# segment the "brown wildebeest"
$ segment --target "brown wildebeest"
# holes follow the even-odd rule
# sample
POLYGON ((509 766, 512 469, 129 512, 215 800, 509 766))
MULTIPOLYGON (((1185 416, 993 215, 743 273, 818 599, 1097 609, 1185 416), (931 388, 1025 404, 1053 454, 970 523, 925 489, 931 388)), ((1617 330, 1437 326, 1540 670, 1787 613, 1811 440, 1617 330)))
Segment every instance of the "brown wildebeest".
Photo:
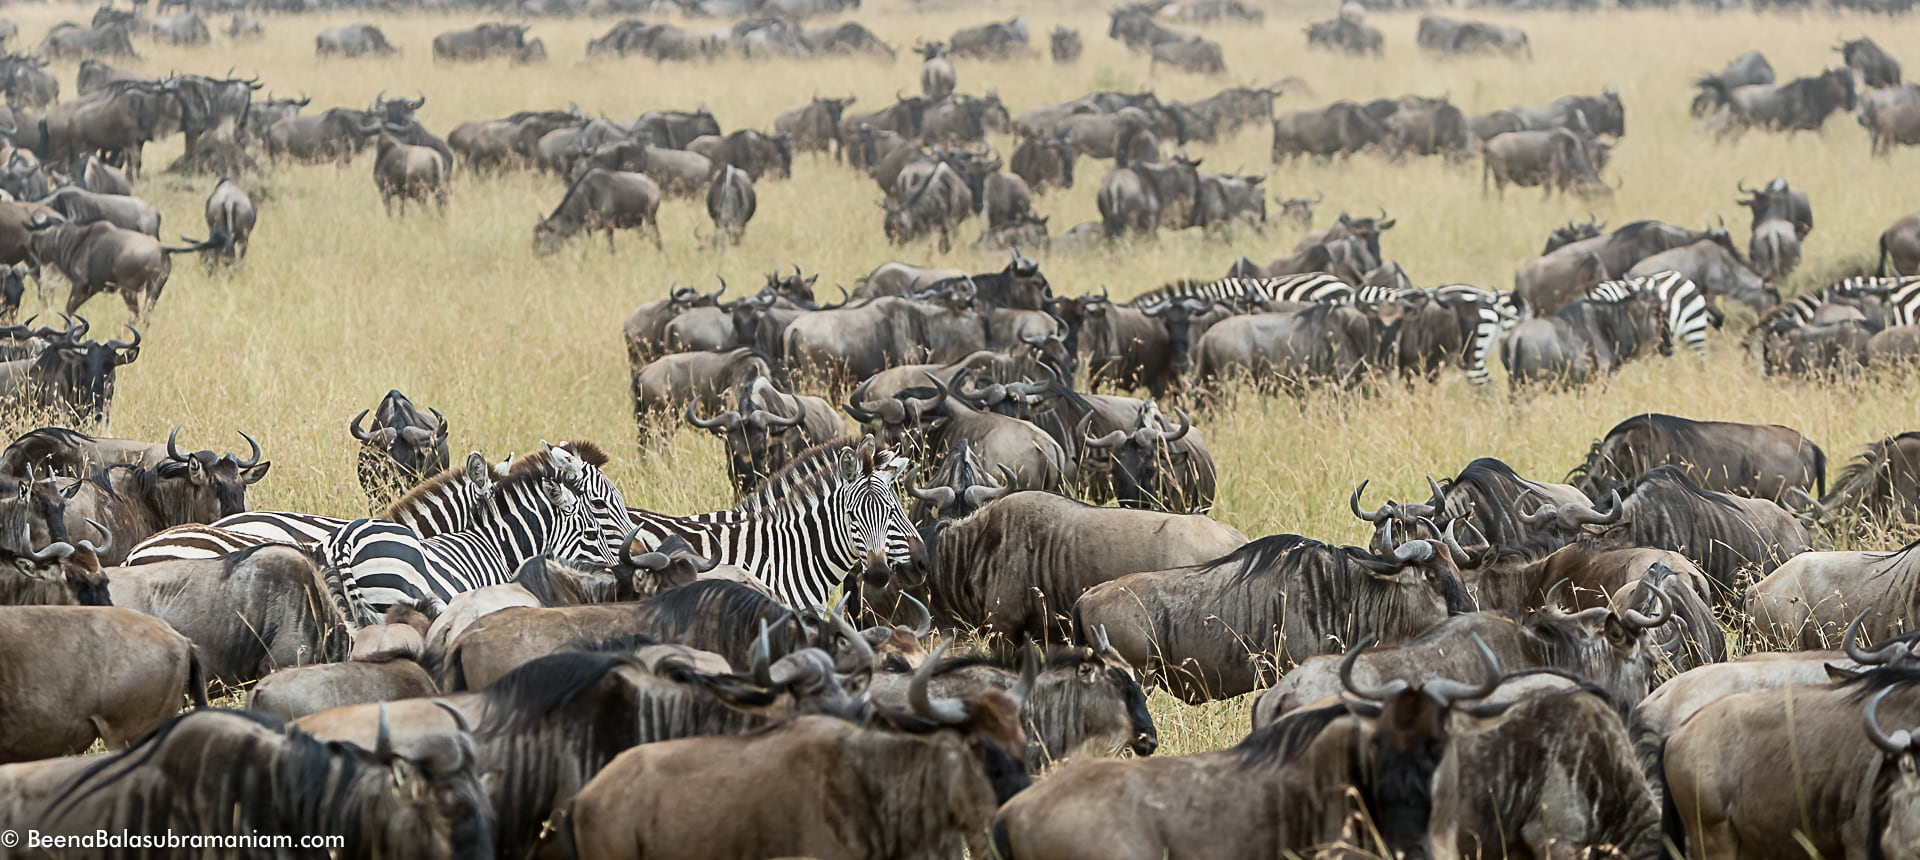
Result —
POLYGON ((1610 491, 1623 488, 1643 473, 1662 464, 1676 464, 1704 489, 1778 501, 1794 490, 1826 494, 1826 454, 1799 431, 1783 426, 1695 420, 1659 413, 1646 413, 1624 419, 1593 444, 1583 463, 1568 473, 1574 487, 1591 499, 1604 498, 1610 491))
MULTIPOLYGON (((47 605, 111 605, 105 576, 100 569, 98 552, 111 544, 111 535, 96 523, 90 523, 107 537, 100 548, 84 539, 78 545, 58 540, 38 550, 31 549, 31 532, 29 524, 23 521, 20 529, 19 546, 0 548, 0 556, 6 566, 0 568, 0 606, 47 605)), ((23 480, 20 484, 21 502, 25 503, 33 487, 23 480)))
POLYGON ((410 199, 424 204, 431 197, 439 210, 444 213, 448 192, 450 166, 434 148, 404 143, 394 135, 395 129, 389 126, 378 138, 373 176, 388 216, 394 215, 394 199, 400 199, 400 214, 405 214, 406 201, 410 199))
POLYGON ((179 712, 183 692, 201 707, 207 706, 204 678, 192 643, 161 620, 133 610, 98 606, 0 607, 0 653, 9 669, 0 700, 0 762, 16 762, 79 753, 99 738, 111 749, 130 744, 179 712), (85 683, 76 683, 76 673, 84 673, 85 683))
POLYGON ((543 255, 557 251, 560 244, 572 236, 598 229, 606 231, 610 252, 614 249, 613 238, 616 228, 651 233, 657 249, 663 247, 656 214, 662 197, 659 185, 643 174, 594 168, 583 174, 570 187, 558 207, 535 227, 535 251, 543 255))
POLYGON ((217 259, 229 264, 245 258, 250 242, 250 235, 256 224, 257 212, 252 200, 245 190, 230 177, 223 175, 205 203, 205 215, 209 230, 208 242, 217 250, 217 259))
POLYGON ((172 272, 172 254, 202 251, 211 245, 163 246, 157 239, 144 233, 119 228, 103 221, 81 224, 57 223, 36 215, 29 240, 34 257, 52 264, 72 285, 64 311, 72 314, 96 293, 119 292, 135 321, 153 309, 172 272))
MULTIPOLYGON (((910 713, 881 709, 870 729, 835 717, 802 716, 750 735, 686 739, 638 746, 620 755, 580 791, 571 804, 570 827, 558 837, 575 856, 601 858, 690 858, 792 855, 834 860, 875 856, 931 856, 961 842, 980 843, 995 809, 1031 784, 1023 762, 1027 746, 1018 709, 1028 690, 981 690, 958 700, 931 696, 927 685, 940 653, 936 652, 916 674, 909 690, 910 713), (667 796, 725 798, 726 802, 701 805, 666 800, 667 796), (674 809, 667 818, 633 814, 636 809, 674 809)), ((974 856, 985 856, 985 844, 974 844, 974 856)))
POLYGON ((353 635, 352 650, 346 662, 287 667, 273 671, 251 688, 247 708, 291 720, 343 705, 432 696, 438 693, 438 685, 420 663, 425 649, 423 634, 428 619, 401 603, 390 609, 383 624, 362 628, 353 635))
POLYGON ((746 171, 726 163, 714 177, 706 195, 706 208, 715 228, 714 244, 739 244, 747 224, 753 216, 757 207, 757 197, 752 181, 746 171))

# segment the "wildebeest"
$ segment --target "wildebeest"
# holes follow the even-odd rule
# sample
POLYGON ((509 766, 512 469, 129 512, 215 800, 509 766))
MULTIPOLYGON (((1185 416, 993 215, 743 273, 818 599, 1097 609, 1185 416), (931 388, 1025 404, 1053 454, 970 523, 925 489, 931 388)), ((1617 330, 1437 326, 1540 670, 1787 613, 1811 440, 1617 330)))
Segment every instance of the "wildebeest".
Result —
POLYGON ((1221 47, 1218 43, 1196 35, 1185 41, 1155 43, 1152 47, 1150 67, 1164 65, 1194 74, 1221 75, 1227 71, 1221 47))
POLYGON ((59 82, 53 75, 45 70, 45 60, 8 54, 0 58, 0 93, 4 94, 7 104, 14 107, 40 109, 58 101, 59 82))
POLYGON ((1878 241, 1879 253, 1876 270, 1877 276, 1900 275, 1904 273, 1920 273, 1920 214, 1901 217, 1880 234, 1878 241))
POLYGON ((1057 25, 1050 35, 1050 52, 1054 63, 1074 63, 1080 58, 1083 48, 1078 30, 1057 25))
POLYGON ((1525 55, 1529 60, 1533 56, 1527 34, 1519 28, 1471 20, 1455 20, 1426 14, 1420 20, 1416 39, 1421 48, 1444 55, 1461 55, 1496 52, 1512 56, 1525 55))
POLYGON ((1068 614, 1076 599, 1091 586, 1132 573, 1198 564, 1223 556, 1246 543, 1245 537, 1231 527, 1201 516, 1095 508, 1050 493, 1016 492, 988 504, 972 516, 941 527, 929 551, 931 569, 927 574, 928 602, 938 621, 974 626, 1005 644, 1027 641, 1073 642, 1068 614))
POLYGON ((266 715, 232 710, 199 710, 165 723, 134 748, 105 758, 78 758, 0 769, 0 785, 8 786, 11 803, 5 807, 10 820, 33 820, 60 834, 107 827, 116 832, 163 833, 170 827, 191 827, 197 832, 245 832, 264 840, 292 834, 325 833, 340 839, 338 850, 361 856, 473 857, 493 855, 493 815, 476 766, 473 739, 464 732, 449 732, 416 739, 397 754, 382 719, 378 740, 370 747, 321 742, 266 715), (313 803, 285 803, 284 797, 315 797, 313 803))
POLYGON ((1068 134, 1063 133, 1050 136, 1024 136, 1008 161, 1008 171, 1022 178, 1034 190, 1044 191, 1052 187, 1071 188, 1073 184, 1073 165, 1077 153, 1068 134))
POLYGON ((1408 641, 1452 614, 1474 610, 1451 550, 1440 541, 1411 541, 1383 558, 1354 547, 1335 547, 1292 534, 1264 537, 1206 563, 1121 577, 1089 588, 1071 608, 1080 635, 1103 627, 1119 653, 1188 703, 1224 698, 1251 691, 1291 666, 1367 634, 1385 637, 1389 645, 1408 641))
POLYGON ((184 694, 203 708, 207 703, 203 676, 191 642, 159 619, 132 610, 105 606, 24 606, 0 608, 0 653, 6 654, 10 669, 0 707, 7 730, 0 738, 0 762, 26 761, 82 752, 98 738, 111 749, 129 745, 180 711, 184 694), (87 684, 71 683, 75 666, 89 666, 87 684))
POLYGON ((209 231, 208 241, 218 258, 229 263, 244 259, 250 243, 250 235, 256 224, 257 212, 251 199, 245 190, 229 176, 222 176, 205 203, 205 215, 209 231))
POLYGON ((1695 81, 1695 85, 1700 91, 1690 106, 1690 114, 1697 118, 1706 116, 1720 109, 1725 103, 1726 94, 1739 87, 1774 84, 1775 78, 1774 69, 1759 51, 1749 51, 1732 60, 1720 72, 1704 75, 1695 81))
POLYGON ((40 45, 37 54, 47 58, 67 58, 78 59, 93 56, 111 56, 138 59, 130 41, 128 26, 122 23, 109 23, 92 27, 85 27, 69 22, 60 22, 51 29, 40 45))
POLYGON ((935 232, 939 238, 939 248, 944 253, 951 249, 951 235, 955 228, 972 210, 972 195, 964 179, 946 161, 935 163, 929 174, 917 187, 906 191, 899 201, 882 203, 884 232, 892 245, 904 244, 935 232))
POLYGON ((443 213, 447 202, 451 165, 436 149, 402 142, 394 133, 394 127, 388 126, 378 137, 374 167, 375 184, 380 193, 385 211, 390 218, 394 213, 394 200, 400 201, 400 214, 404 215, 407 201, 412 200, 424 204, 431 198, 438 210, 443 213))
POLYGON ((1878 523, 1909 522, 1920 520, 1920 432, 1906 432, 1872 442, 1844 468, 1833 484, 1833 491, 1819 502, 1823 516, 1862 517, 1878 523))
POLYGON ((30 241, 35 258, 52 264, 72 285, 65 307, 70 315, 96 293, 118 292, 135 320, 152 311, 171 273, 173 254, 205 250, 209 245, 183 246, 163 246, 152 236, 99 221, 83 224, 41 222, 35 225, 30 241))
POLYGON ((1782 85, 1753 85, 1730 89, 1718 94, 1727 105, 1725 119, 1716 136, 1722 138, 1755 128, 1771 131, 1818 131, 1833 112, 1842 110, 1851 111, 1856 105, 1852 70, 1845 67, 1828 69, 1817 76, 1802 77, 1782 85))
POLYGON ((1367 146, 1384 140, 1388 132, 1385 124, 1369 115, 1358 103, 1344 100, 1321 108, 1283 113, 1273 120, 1272 160, 1276 163, 1296 160, 1303 154, 1323 159, 1336 155, 1349 156, 1367 146))
POLYGON ((263 479, 271 467, 271 461, 261 461, 259 445, 243 433, 252 451, 247 458, 205 450, 183 454, 176 448, 177 429, 169 436, 163 459, 135 464, 103 465, 80 477, 55 479, 67 499, 65 531, 57 535, 81 533, 96 520, 122 538, 117 546, 100 548, 103 563, 119 564, 134 544, 165 528, 190 523, 209 523, 221 517, 246 512, 245 488, 263 479))
POLYGON ((232 13, 227 31, 227 36, 236 41, 263 38, 265 34, 264 22, 259 18, 237 11, 232 13))
POLYGON ((1888 157, 1894 145, 1913 145, 1920 143, 1920 106, 1908 104, 1885 106, 1868 105, 1862 108, 1858 122, 1868 130, 1871 138, 1870 151, 1875 156, 1888 157))
POLYGON ((947 49, 944 43, 936 41, 916 45, 915 50, 923 56, 923 62, 918 76, 923 96, 930 102, 936 102, 953 93, 956 86, 956 76, 952 64, 947 58, 947 49))
POLYGON ((50 344, 36 356, 0 363, 0 398, 15 404, 25 404, 85 423, 104 422, 109 418, 118 367, 132 362, 138 357, 141 335, 130 325, 135 337, 131 343, 113 339, 105 343, 74 341, 50 344))
POLYGON ((1754 630, 1773 642, 1806 649, 1827 648, 1843 630, 1849 643, 1863 632, 1878 643, 1920 627, 1911 613, 1915 567, 1920 558, 1913 543, 1888 552, 1843 551, 1802 553, 1789 559, 1764 578, 1745 589, 1743 608, 1754 630))
POLYGON ((484 23, 469 29, 441 33, 432 40, 434 61, 477 61, 495 57, 514 56, 527 47, 526 28, 520 25, 497 23, 484 23))
POLYGON ((266 147, 270 158, 277 161, 283 156, 306 162, 333 160, 343 167, 365 147, 366 142, 380 133, 381 125, 378 118, 370 112, 351 108, 332 108, 316 115, 290 116, 277 121, 267 128, 266 147))
POLYGON ((573 182, 555 211, 536 225, 534 240, 536 253, 549 254, 557 251, 561 243, 578 234, 601 230, 607 233, 610 252, 613 248, 613 234, 616 229, 628 229, 652 234, 656 247, 662 246, 657 216, 661 198, 660 188, 653 180, 642 174, 593 168, 573 182))
POLYGON ((425 618, 404 605, 395 605, 382 624, 362 628, 353 634, 353 649, 345 662, 278 668, 250 688, 247 709, 291 720, 343 705, 432 696, 440 691, 432 676, 420 664, 426 649, 421 630, 426 624, 425 618))
POLYGON ((664 858, 793 854, 838 860, 891 852, 904 856, 931 855, 966 842, 981 842, 994 809, 1030 784, 1023 763, 1027 745, 1018 711, 1026 689, 976 691, 959 700, 933 697, 927 688, 938 654, 922 667, 909 686, 910 713, 882 711, 868 728, 832 716, 802 716, 749 736, 699 738, 641 745, 619 755, 577 794, 570 807, 570 828, 559 837, 575 857, 664 858), (663 793, 684 792, 732 799, 703 813, 685 806, 670 821, 642 825, 631 811, 665 802, 663 793), (774 775, 789 778, 802 761, 810 762, 811 788, 802 793, 767 790, 774 775), (707 765, 719 757, 742 766, 720 770, 707 765), (832 798, 859 798, 846 806, 832 798))
POLYGON ((775 119, 774 127, 777 134, 791 136, 793 151, 826 151, 832 149, 838 161, 844 154, 836 146, 841 142, 838 131, 845 108, 855 103, 856 98, 850 95, 844 99, 814 97, 809 104, 784 111, 775 119))
POLYGON ((1587 141, 1571 130, 1562 128, 1543 131, 1519 131, 1496 135, 1486 140, 1483 152, 1483 190, 1489 177, 1502 196, 1508 183, 1522 186, 1540 185, 1548 196, 1557 189, 1563 193, 1571 188, 1583 194, 1605 189, 1589 152, 1587 141))
POLYGON ((211 42, 211 33, 206 24, 197 13, 190 11, 176 15, 155 17, 151 22, 152 34, 158 39, 162 39, 174 45, 201 45, 211 42))
POLYGON ((645 365, 631 367, 633 408, 636 419, 644 429, 654 417, 676 417, 692 402, 717 404, 724 393, 742 383, 768 374, 767 360, 749 347, 739 347, 726 352, 710 353, 683 353, 664 356, 645 365))
POLYGON ((68 221, 78 224, 99 221, 157 238, 159 233, 161 217, 157 209, 145 201, 135 197, 89 191, 75 186, 68 186, 57 190, 40 201, 42 205, 64 216, 68 221))
POLYGON ((747 172, 727 163, 715 175, 706 195, 706 209, 715 227, 714 244, 738 244, 757 207, 757 196, 747 172))
POLYGON ((1867 37, 1863 36, 1859 39, 1844 41, 1833 49, 1841 55, 1846 66, 1860 75, 1861 83, 1870 90, 1901 85, 1901 65, 1898 60, 1867 37))
POLYGON ((1383 56, 1384 37, 1378 29, 1362 22, 1358 17, 1343 14, 1338 18, 1330 21, 1312 22, 1305 30, 1309 48, 1324 48, 1330 50, 1340 50, 1350 55, 1364 55, 1383 56))
POLYGON ((448 424, 438 409, 420 410, 399 390, 389 390, 372 412, 374 421, 369 429, 361 426, 370 410, 363 410, 349 424, 350 433, 361 443, 357 471, 363 489, 372 498, 397 495, 423 480, 446 470, 450 462, 447 446, 448 424))
POLYGON ((1594 442, 1584 462, 1568 474, 1575 487, 1591 499, 1604 499, 1609 492, 1626 487, 1642 474, 1660 465, 1676 465, 1703 489, 1763 499, 1782 500, 1795 490, 1826 495, 1826 454, 1800 432, 1784 426, 1693 420, 1660 413, 1646 413, 1623 420, 1594 442))
POLYGON ((1355 385, 1370 364, 1378 359, 1382 328, 1378 318, 1349 306, 1317 304, 1296 313, 1257 313, 1230 317, 1215 324, 1194 344, 1193 373, 1195 385, 1204 389, 1216 386, 1221 381, 1242 374, 1257 385, 1299 390, 1324 381, 1344 388, 1355 385))
POLYGON ((1029 45, 1028 25, 1022 15, 1003 21, 963 28, 954 32, 947 42, 951 53, 955 56, 985 59, 1006 59, 1026 53, 1029 45))
POLYGON ((729 164, 744 171, 752 181, 791 177, 792 155, 792 139, 786 135, 768 135, 752 129, 742 129, 727 135, 711 159, 714 165, 729 164))
POLYGON ((393 47, 379 28, 370 24, 348 24, 325 29, 315 37, 316 56, 325 57, 336 55, 349 58, 370 54, 385 56, 398 53, 398 49, 393 47))
POLYGON ((143 145, 159 138, 187 117, 178 79, 164 82, 129 81, 113 84, 92 97, 55 105, 45 116, 45 160, 51 163, 77 164, 86 153, 96 151, 116 153, 124 158, 130 176, 139 177, 143 145))
POLYGON ((1604 378, 1630 359, 1657 349, 1662 356, 1671 354, 1672 344, 1665 314, 1656 296, 1639 294, 1617 301, 1579 300, 1560 308, 1553 317, 1531 319, 1518 324, 1501 344, 1501 358, 1509 371, 1511 385, 1516 389, 1531 384, 1583 385, 1593 377, 1604 378))

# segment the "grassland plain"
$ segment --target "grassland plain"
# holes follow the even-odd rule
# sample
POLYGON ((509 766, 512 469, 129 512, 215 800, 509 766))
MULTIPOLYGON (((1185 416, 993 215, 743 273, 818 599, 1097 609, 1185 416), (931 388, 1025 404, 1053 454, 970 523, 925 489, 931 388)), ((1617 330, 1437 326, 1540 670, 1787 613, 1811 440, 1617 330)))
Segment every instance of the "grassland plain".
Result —
MULTIPOLYGON (((1517 191, 1501 199, 1482 193, 1478 162, 1376 159, 1270 168, 1265 129, 1190 148, 1210 169, 1270 173, 1269 189, 1289 195, 1325 191, 1321 217, 1386 208, 1399 220, 1382 245, 1421 283, 1467 282, 1502 288, 1553 226, 1592 210, 1614 226, 1645 217, 1692 225, 1724 216, 1744 243, 1746 213, 1733 204, 1735 182, 1783 175, 1810 193, 1819 219, 1791 293, 1871 261, 1878 231, 1910 210, 1920 152, 1870 160, 1865 132, 1843 114, 1823 134, 1753 135, 1719 146, 1686 115, 1691 77, 1751 48, 1764 51, 1785 80, 1835 63, 1835 37, 1866 33, 1899 54, 1920 42, 1920 23, 1880 18, 1674 11, 1485 16, 1529 31, 1536 60, 1436 60, 1414 49, 1415 15, 1373 15, 1387 39, 1383 61, 1305 51, 1304 22, 1333 15, 1332 5, 1270 7, 1265 25, 1205 27, 1224 46, 1230 74, 1216 81, 1160 70, 1106 38, 1105 4, 914 4, 884 0, 853 15, 902 51, 899 59, 743 60, 661 65, 648 60, 587 61, 583 48, 611 19, 532 20, 553 59, 540 67, 435 64, 429 42, 436 33, 486 19, 475 15, 360 13, 267 17, 265 40, 182 50, 137 38, 140 72, 257 73, 274 95, 309 94, 313 108, 367 105, 377 92, 427 94, 421 120, 442 135, 460 121, 576 102, 584 111, 624 120, 648 109, 710 107, 726 128, 769 128, 777 112, 815 95, 854 93, 868 110, 916 88, 917 61, 905 47, 984 20, 1024 13, 1038 41, 1058 23, 1080 28, 1088 48, 1080 63, 955 61, 962 92, 997 91, 1013 112, 1097 90, 1153 88, 1165 98, 1196 98, 1229 83, 1301 78, 1313 92, 1287 94, 1276 110, 1402 93, 1444 94, 1471 113, 1614 87, 1628 108, 1627 133, 1606 176, 1620 190, 1596 204, 1517 191), (404 53, 388 60, 322 61, 312 57, 313 34, 358 19, 379 24, 404 53)), ((889 259, 997 270, 1004 256, 886 245, 873 183, 829 158, 799 157, 791 180, 760 183, 760 211, 739 248, 714 253, 693 238, 710 227, 698 200, 672 199, 662 209, 666 250, 623 235, 617 253, 585 241, 543 260, 529 251, 533 224, 561 198, 562 184, 547 175, 457 176, 447 214, 383 217, 366 155, 349 167, 283 166, 246 178, 262 209, 250 259, 236 271, 211 273, 184 257, 148 327, 141 359, 121 372, 111 433, 159 439, 176 423, 193 446, 240 445, 235 428, 255 434, 276 466, 250 499, 255 507, 349 514, 363 509, 346 421, 394 387, 450 417, 454 450, 501 456, 565 437, 599 440, 616 455, 610 470, 632 504, 679 513, 729 504, 719 444, 685 429, 653 451, 635 452, 620 321, 677 280, 711 288, 719 275, 745 294, 776 264, 818 272, 829 293, 889 259)), ((1613 422, 1641 410, 1795 426, 1825 446, 1836 466, 1870 440, 1920 426, 1912 377, 1815 383, 1761 378, 1738 346, 1748 315, 1735 311, 1703 366, 1686 355, 1632 363, 1606 385, 1519 400, 1496 385, 1479 391, 1454 373, 1437 385, 1280 400, 1241 395, 1201 420, 1223 475, 1216 515, 1253 536, 1290 531, 1342 543, 1361 538, 1343 498, 1362 477, 1404 499, 1478 455, 1497 455, 1532 477, 1561 476, 1613 422)), ((1297 236, 1279 228, 1222 242, 1183 232, 1095 253, 1042 256, 1055 291, 1073 295, 1108 286, 1122 298, 1176 277, 1217 275, 1240 253, 1262 260, 1290 247, 1297 236)), ((1245 734, 1248 700, 1191 708, 1155 694, 1166 754, 1222 747, 1245 734)), ((165 213, 167 234, 202 234, 201 203, 214 180, 153 172, 136 187, 165 213)), ((1082 161, 1077 188, 1036 201, 1057 231, 1097 217, 1094 192, 1106 165, 1082 161)), ((91 5, 10 5, 29 47, 59 20, 86 20, 91 5)), ((110 297, 85 308, 103 336, 125 313, 110 297)), ((149 149, 148 165, 165 165, 179 153, 178 138, 149 149)), ((63 285, 49 298, 30 294, 28 312, 58 305, 63 285)), ((70 99, 75 65, 54 64, 70 99)), ((725 22, 680 21, 703 31, 725 22)))

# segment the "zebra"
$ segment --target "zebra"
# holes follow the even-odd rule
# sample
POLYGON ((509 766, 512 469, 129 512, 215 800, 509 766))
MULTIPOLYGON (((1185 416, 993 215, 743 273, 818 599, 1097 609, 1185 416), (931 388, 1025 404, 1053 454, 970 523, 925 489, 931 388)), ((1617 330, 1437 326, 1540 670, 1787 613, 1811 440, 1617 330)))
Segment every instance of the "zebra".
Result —
POLYGON ((1205 304, 1223 303, 1242 308, 1260 304, 1309 303, 1338 300, 1352 295, 1354 287, 1323 271, 1302 274, 1262 278, 1227 278, 1210 282, 1182 281, 1160 287, 1137 296, 1127 304, 1135 309, 1146 310, 1187 299, 1193 299, 1205 304))
POLYGON ((699 554, 711 560, 740 567, 766 584, 775 598, 792 607, 824 607, 831 592, 858 572, 873 572, 891 564, 918 563, 925 547, 900 501, 894 484, 909 462, 888 450, 876 450, 870 435, 860 442, 844 436, 803 451, 786 467, 768 479, 736 508, 689 516, 674 516, 636 509, 629 510, 634 537, 651 548, 676 535, 684 539, 699 554))
POLYGON ((457 594, 509 580, 524 561, 546 553, 561 561, 611 564, 615 547, 609 546, 592 505, 572 488, 584 474, 599 472, 565 449, 549 448, 522 460, 492 484, 484 502, 473 509, 468 528, 424 538, 403 524, 367 518, 345 523, 323 546, 329 577, 338 577, 338 598, 349 618, 362 625, 375 622, 384 607, 403 602, 420 607, 432 618, 457 594))
POLYGON ((1478 386, 1487 386, 1490 377, 1487 360, 1500 336, 1514 327, 1527 316, 1511 292, 1490 290, 1469 284, 1456 283, 1433 287, 1432 291, 1441 302, 1449 307, 1470 304, 1476 308, 1476 317, 1471 326, 1463 362, 1469 382, 1478 386))
POLYGON ((1920 276, 1899 277, 1848 277, 1819 292, 1800 296, 1785 303, 1789 309, 1778 316, 1770 315, 1771 319, 1789 318, 1797 326, 1809 325, 1821 306, 1838 299, 1878 298, 1886 308, 1885 327, 1913 325, 1920 321, 1920 276))
POLYGON ((1706 357, 1706 333, 1709 326, 1718 326, 1724 318, 1708 305, 1704 293, 1688 278, 1680 272, 1669 270, 1627 279, 1603 282, 1586 291, 1585 296, 1589 300, 1613 302, 1622 300, 1638 292, 1653 291, 1667 311, 1667 321, 1671 339, 1685 342, 1703 362, 1706 357))

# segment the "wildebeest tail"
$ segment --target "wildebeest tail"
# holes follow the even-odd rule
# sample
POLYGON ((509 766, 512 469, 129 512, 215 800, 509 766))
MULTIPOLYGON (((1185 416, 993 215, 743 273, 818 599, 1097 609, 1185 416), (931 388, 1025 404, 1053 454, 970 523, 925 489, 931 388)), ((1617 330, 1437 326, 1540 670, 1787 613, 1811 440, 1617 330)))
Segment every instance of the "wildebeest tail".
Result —
POLYGON ((1815 480, 1817 498, 1823 499, 1827 494, 1827 458, 1825 452, 1817 445, 1813 445, 1815 480))
POLYGON ((218 235, 213 236, 203 241, 194 240, 182 233, 181 240, 192 244, 184 246, 161 246, 162 254, 170 255, 184 253, 195 253, 218 249, 223 246, 218 235))
POLYGON ((189 669, 186 693, 196 707, 210 707, 207 695, 207 676, 197 646, 189 644, 189 669))

